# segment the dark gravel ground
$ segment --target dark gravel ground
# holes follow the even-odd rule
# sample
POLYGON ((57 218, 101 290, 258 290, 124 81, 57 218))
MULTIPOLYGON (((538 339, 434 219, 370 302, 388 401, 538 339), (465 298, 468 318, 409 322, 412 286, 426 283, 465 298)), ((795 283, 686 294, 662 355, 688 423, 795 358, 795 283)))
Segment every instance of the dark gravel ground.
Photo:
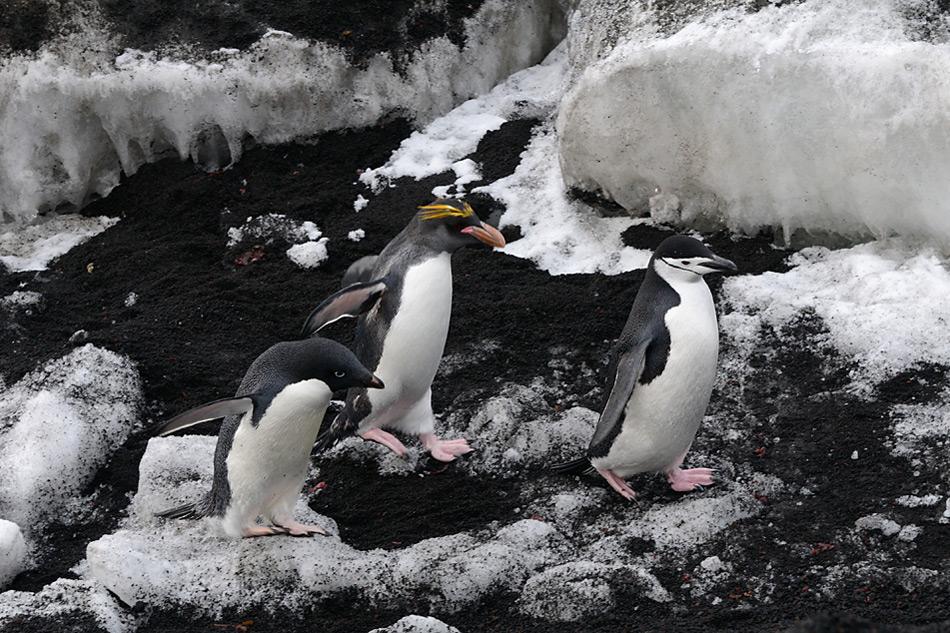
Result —
MULTIPOLYGON (((398 58, 411 54, 424 41, 444 35, 460 47, 465 41, 464 20, 474 15, 484 0, 449 0, 439 3, 428 3, 415 0, 365 0, 342 2, 334 0, 125 0, 82 0, 87 4, 97 5, 120 46, 147 51, 162 51, 185 48, 202 54, 221 48, 247 49, 269 29, 285 31, 298 37, 340 46, 354 63, 362 64, 379 52, 387 52, 398 58)), ((56 34, 76 29, 77 4, 62 0, 5 0, 0 6, 0 51, 27 52, 35 51, 56 34)))
MULTIPOLYGON (((91 342, 132 357, 143 375, 149 414, 155 421, 201 402, 232 393, 249 362, 271 343, 296 336, 300 322, 316 302, 336 289, 345 267, 358 257, 377 252, 402 226, 435 185, 451 183, 452 174, 401 183, 375 197, 359 215, 352 210, 358 169, 381 163, 411 130, 399 120, 375 128, 322 135, 311 143, 251 149, 232 170, 211 175, 172 159, 147 167, 83 213, 123 217, 121 223, 57 260, 48 272, 0 275, 0 296, 23 284, 46 295, 44 312, 20 316, 0 332, 0 347, 9 384, 34 367, 68 352, 70 334, 85 328, 91 342), (264 259, 242 266, 234 260, 255 243, 225 248, 227 228, 267 211, 316 222, 329 238, 330 259, 314 271, 299 270, 283 254, 286 243, 263 243, 264 259), (354 228, 364 228, 367 238, 355 244, 344 237, 354 228), (133 309, 122 304, 129 291, 140 295, 133 309)), ((908 462, 891 456, 883 445, 890 435, 889 407, 936 398, 947 379, 945 367, 923 367, 886 382, 870 402, 843 392, 849 366, 832 352, 813 343, 824 325, 807 313, 783 332, 769 333, 750 361, 756 372, 740 398, 716 393, 713 407, 761 428, 746 447, 719 446, 706 438, 703 450, 744 451, 760 470, 815 490, 814 501, 804 506, 765 500, 765 514, 736 524, 692 561, 686 570, 718 547, 748 548, 737 564, 736 579, 761 577, 769 563, 783 570, 770 603, 755 603, 738 584, 733 598, 717 606, 690 599, 674 568, 659 577, 685 609, 637 601, 573 629, 588 631, 663 630, 950 631, 950 597, 937 588, 909 593, 890 580, 855 581, 832 600, 813 592, 816 570, 861 559, 869 548, 895 548, 894 540, 856 544, 844 540, 806 560, 776 542, 816 544, 831 541, 882 502, 926 484, 940 486, 934 475, 913 478, 908 462), (781 448, 757 456, 758 440, 776 433, 784 438, 781 448), (871 447, 861 467, 848 457, 853 445, 871 447)), ((456 255, 454 313, 447 353, 462 352, 487 337, 502 342, 501 349, 435 385, 435 410, 467 408, 508 381, 524 383, 546 373, 552 345, 570 346, 576 366, 599 367, 625 319, 643 273, 550 276, 525 261, 475 248, 456 255)), ((548 475, 531 471, 522 479, 472 478, 455 469, 429 477, 378 477, 372 467, 339 458, 322 466, 329 486, 311 504, 338 520, 344 539, 361 548, 399 548, 425 538, 522 518, 512 513, 524 484, 548 475), (448 493, 459 502, 446 507, 448 493)), ((149 436, 140 433, 126 444, 88 489, 108 520, 83 526, 54 526, 47 534, 48 555, 40 569, 21 575, 12 588, 32 591, 61 576, 84 555, 85 544, 114 529, 137 482, 137 464, 149 436)), ((340 597, 304 613, 233 613, 213 622, 187 613, 141 611, 144 631, 212 631, 215 625, 254 620, 252 631, 364 631, 391 623, 405 613, 371 612, 340 597)), ((476 608, 441 618, 465 631, 564 631, 566 627, 520 616, 511 596, 499 595, 476 608)), ((517 120, 486 136, 473 156, 492 180, 512 172, 534 122, 517 120)), ((706 236, 716 251, 738 262, 747 273, 784 269, 785 252, 775 249, 769 237, 735 240, 724 233, 706 236)), ((930 523, 907 557, 915 565, 944 570, 950 528, 930 523)), ((95 630, 86 619, 19 622, 15 631, 95 630)), ((639 226, 623 236, 627 243, 651 249, 671 231, 639 226)), ((590 391, 590 377, 568 372, 563 405, 590 391)), ((675 499, 661 484, 645 481, 634 484, 648 498, 675 499)), ((486 218, 499 212, 494 201, 473 195, 475 208, 486 218)), ((892 508, 906 521, 927 522, 922 509, 892 508)), ((346 343, 351 328, 338 323, 327 334, 346 343)), ((602 512, 621 513, 624 506, 613 499, 602 512)))

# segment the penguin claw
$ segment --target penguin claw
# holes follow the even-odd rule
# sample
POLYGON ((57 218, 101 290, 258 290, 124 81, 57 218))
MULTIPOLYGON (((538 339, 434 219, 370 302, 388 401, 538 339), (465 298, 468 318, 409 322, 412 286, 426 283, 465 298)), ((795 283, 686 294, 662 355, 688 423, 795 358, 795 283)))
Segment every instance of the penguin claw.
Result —
POLYGON ((712 476, 714 471, 708 468, 680 469, 678 468, 668 473, 668 480, 673 490, 679 492, 689 492, 698 489, 702 490, 704 486, 712 485, 714 481, 712 476))
POLYGON ((243 532, 243 538, 249 538, 282 535, 288 534, 288 530, 280 526, 255 526, 253 527, 245 528, 243 532))
POLYGON ((607 481, 610 486, 624 498, 630 501, 636 501, 636 492, 629 486, 625 480, 609 469, 604 469, 596 468, 597 472, 607 481))
POLYGON ((311 537, 315 535, 329 536, 329 533, 322 527, 315 525, 310 525, 293 522, 287 522, 287 524, 276 526, 285 531, 282 533, 284 533, 294 537, 311 537))
POLYGON ((442 462, 449 462, 454 461, 457 456, 463 455, 472 452, 474 449, 470 447, 467 440, 463 438, 459 438, 450 440, 442 440, 432 433, 419 435, 424 446, 430 453, 433 459, 442 462))

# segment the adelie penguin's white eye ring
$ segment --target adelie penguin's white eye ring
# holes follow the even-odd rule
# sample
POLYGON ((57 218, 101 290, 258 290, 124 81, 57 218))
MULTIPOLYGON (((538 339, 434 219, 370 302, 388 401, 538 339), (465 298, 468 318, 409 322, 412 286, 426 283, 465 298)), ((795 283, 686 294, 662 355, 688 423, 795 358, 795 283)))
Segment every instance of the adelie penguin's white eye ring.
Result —
POLYGON ((346 374, 346 372, 341 370, 334 372, 334 376, 338 378, 341 378, 345 376, 346 374))

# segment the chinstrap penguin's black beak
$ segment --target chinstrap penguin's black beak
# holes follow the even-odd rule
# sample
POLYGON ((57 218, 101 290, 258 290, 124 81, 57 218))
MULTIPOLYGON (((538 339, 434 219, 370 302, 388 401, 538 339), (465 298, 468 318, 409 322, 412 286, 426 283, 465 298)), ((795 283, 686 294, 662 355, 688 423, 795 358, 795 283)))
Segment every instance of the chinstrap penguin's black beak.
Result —
POLYGON ((367 388, 372 388, 381 389, 385 388, 383 381, 373 374, 372 378, 366 385, 367 388))
POLYGON ((714 254, 709 258, 701 263, 702 266, 710 269, 714 271, 725 272, 737 272, 738 268, 734 262, 714 254))
POLYGON ((462 229, 461 232, 472 236, 487 245, 497 248, 503 248, 506 244, 506 240, 500 231, 494 227, 484 222, 480 222, 480 224, 475 226, 468 226, 462 229))

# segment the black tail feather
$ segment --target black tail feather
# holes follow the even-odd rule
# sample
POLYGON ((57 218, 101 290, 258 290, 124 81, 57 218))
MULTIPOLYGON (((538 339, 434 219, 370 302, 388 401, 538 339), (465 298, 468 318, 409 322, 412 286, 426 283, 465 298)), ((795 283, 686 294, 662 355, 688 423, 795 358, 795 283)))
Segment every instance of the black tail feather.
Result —
POLYGON ((576 459, 551 466, 550 470, 559 474, 574 475, 586 474, 594 469, 593 468, 588 457, 584 456, 576 459))
POLYGON ((358 423, 353 423, 353 417, 350 413, 348 408, 344 407, 344 409, 337 414, 332 423, 322 425, 317 438, 314 444, 314 453, 321 453, 327 451, 339 442, 348 437, 355 434, 358 428, 358 423))
POLYGON ((160 512, 154 513, 156 517, 168 519, 197 519, 202 518, 206 514, 198 507, 199 503, 191 503, 171 508, 160 512))

